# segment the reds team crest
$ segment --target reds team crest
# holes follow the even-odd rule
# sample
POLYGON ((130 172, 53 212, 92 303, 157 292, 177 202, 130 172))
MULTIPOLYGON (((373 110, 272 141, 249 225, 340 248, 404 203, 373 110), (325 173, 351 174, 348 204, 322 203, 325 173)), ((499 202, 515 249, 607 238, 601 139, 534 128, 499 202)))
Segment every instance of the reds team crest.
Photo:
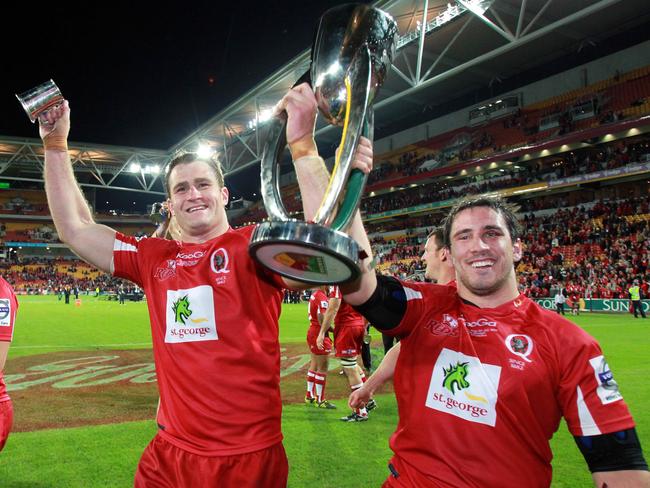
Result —
POLYGON ((224 284, 226 281, 226 276, 230 271, 229 264, 229 256, 227 252, 224 248, 219 248, 213 252, 210 258, 210 264, 212 272, 218 275, 216 279, 216 284, 224 284))

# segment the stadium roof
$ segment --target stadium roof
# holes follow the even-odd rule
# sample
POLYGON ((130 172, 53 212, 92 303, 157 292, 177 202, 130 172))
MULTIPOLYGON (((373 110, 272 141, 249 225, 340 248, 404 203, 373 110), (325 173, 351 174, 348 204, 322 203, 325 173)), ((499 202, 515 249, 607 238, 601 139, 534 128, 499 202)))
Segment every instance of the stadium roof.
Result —
MULTIPOLYGON (((568 55, 578 61, 581 54, 591 53, 594 58, 617 46, 606 41, 647 25, 650 19, 650 8, 646 0, 457 0, 448 2, 420 0, 378 0, 374 5, 392 14, 399 26, 400 38, 394 66, 375 102, 375 137, 383 137, 438 116, 455 107, 460 108, 515 88, 529 74, 534 72, 538 79, 564 68, 568 55)), ((258 163, 263 149, 266 133, 264 119, 268 111, 309 67, 309 45, 304 52, 166 151, 81 143, 70 143, 76 174, 82 186, 129 190, 154 194, 164 193, 160 170, 178 150, 196 150, 199 144, 206 144, 219 153, 227 177, 258 163)), ((0 137, 0 179, 42 182, 42 147, 39 140, 0 137)), ((339 131, 318 121, 317 140, 326 157, 332 153, 340 137, 339 131)))

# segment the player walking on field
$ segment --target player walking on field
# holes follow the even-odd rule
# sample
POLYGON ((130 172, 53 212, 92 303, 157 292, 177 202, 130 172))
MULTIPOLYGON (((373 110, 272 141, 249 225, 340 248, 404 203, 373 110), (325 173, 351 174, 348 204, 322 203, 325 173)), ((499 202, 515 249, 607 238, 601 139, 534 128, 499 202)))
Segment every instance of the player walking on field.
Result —
MULTIPOLYGON (((361 352, 362 343, 366 330, 366 320, 348 304, 342 301, 339 287, 334 287, 333 295, 336 300, 338 310, 334 319, 335 326, 334 333, 334 345, 336 357, 340 360, 342 368, 352 392, 360 389, 366 380, 365 373, 358 363, 358 357, 361 352)), ((368 404, 354 408, 352 413, 346 416, 340 419, 348 422, 359 422, 368 420, 368 411, 376 407, 374 400, 369 400, 368 404)), ((323 325, 317 340, 317 345, 321 348, 324 330, 323 325)))
POLYGON ((328 369, 329 365, 329 355, 332 350, 332 342, 329 336, 329 332, 333 324, 333 320, 338 308, 338 300, 328 296, 327 292, 329 287, 325 285, 314 289, 309 301, 309 318, 310 324, 307 334, 307 343, 310 350, 311 356, 307 379, 307 390, 304 401, 309 404, 313 404, 320 408, 334 409, 337 407, 328 401, 325 396, 328 369), (319 348, 317 344, 317 339, 322 327, 326 330, 322 343, 323 347, 319 348))

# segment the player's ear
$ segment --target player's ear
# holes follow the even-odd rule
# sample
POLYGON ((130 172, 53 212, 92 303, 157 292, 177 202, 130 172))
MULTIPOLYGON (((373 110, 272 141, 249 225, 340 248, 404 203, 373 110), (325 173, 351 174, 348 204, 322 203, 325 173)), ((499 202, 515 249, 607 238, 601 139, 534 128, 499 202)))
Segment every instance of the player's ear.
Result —
POLYGON ((449 253, 449 249, 445 247, 444 246, 441 250, 441 253, 440 258, 441 262, 446 262, 448 261, 450 257, 449 253))

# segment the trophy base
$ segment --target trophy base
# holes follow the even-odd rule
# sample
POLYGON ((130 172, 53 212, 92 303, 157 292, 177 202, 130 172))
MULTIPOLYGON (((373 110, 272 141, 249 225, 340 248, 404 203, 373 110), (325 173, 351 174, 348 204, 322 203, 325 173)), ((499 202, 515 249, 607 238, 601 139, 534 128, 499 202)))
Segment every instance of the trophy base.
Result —
POLYGON ((252 235, 249 247, 249 253, 258 262, 269 269, 285 277, 301 282, 315 284, 339 284, 355 280, 360 274, 358 263, 359 250, 356 241, 341 232, 333 230, 318 224, 295 221, 269 221, 257 225, 252 235))

